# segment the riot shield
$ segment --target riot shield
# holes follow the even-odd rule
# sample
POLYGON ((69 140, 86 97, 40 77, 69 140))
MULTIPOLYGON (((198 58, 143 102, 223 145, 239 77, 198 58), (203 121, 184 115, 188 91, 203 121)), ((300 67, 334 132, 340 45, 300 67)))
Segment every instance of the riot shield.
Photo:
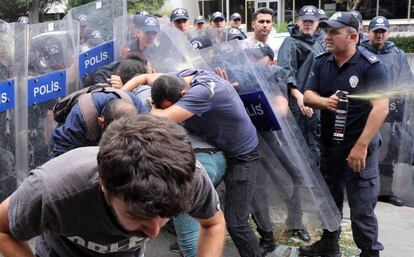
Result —
POLYGON ((115 18, 126 15, 126 0, 99 0, 80 6, 71 9, 65 17, 70 23, 72 29, 80 28, 79 39, 79 73, 80 79, 84 78, 89 74, 98 68, 104 65, 109 64, 115 61, 114 54, 114 32, 113 34, 115 18))
POLYGON ((407 100, 407 95, 412 89, 412 84, 413 76, 404 52, 392 53, 393 52, 376 55, 384 65, 389 79, 389 86, 387 91, 382 93, 389 98, 389 113, 380 130, 382 141, 379 161, 379 165, 381 184, 381 189, 379 194, 382 198, 391 196, 395 194, 402 195, 402 189, 408 186, 401 186, 394 183, 394 175, 397 169, 401 171, 396 175, 396 178, 409 174, 400 173, 404 168, 406 173, 411 173, 409 164, 413 151, 412 146, 409 142, 413 141, 411 130, 407 130, 406 123, 403 122, 404 113, 408 111, 408 116, 411 111, 405 108, 405 104, 407 100))
POLYGON ((195 30, 187 32, 190 42, 195 38, 203 37, 208 39, 209 40, 210 40, 213 45, 219 43, 221 43, 227 41, 226 39, 225 41, 225 29, 209 28, 208 29, 200 30, 195 30))
POLYGON ((202 67, 207 68, 204 62, 197 51, 192 46, 188 40, 186 35, 168 23, 170 22, 163 20, 165 21, 161 21, 161 30, 157 36, 157 40, 149 47, 144 52, 144 56, 152 65, 156 72, 164 73, 165 72, 173 72, 182 70, 186 68, 195 67, 202 67))
POLYGON ((401 138, 400 142, 400 146, 399 153, 403 153, 399 157, 398 163, 395 164, 395 171, 393 175, 392 187, 394 194, 402 198, 406 206, 414 207, 414 98, 412 93, 410 96, 405 99, 404 112, 402 123, 402 129, 405 133, 406 138, 401 138), (407 151, 408 149, 408 153, 403 151, 407 151))
POLYGON ((115 59, 118 60, 126 59, 130 53, 142 55, 144 50, 148 47, 152 45, 159 45, 158 38, 157 36, 160 28, 159 18, 149 15, 140 15, 137 14, 133 15, 125 15, 115 18, 114 31, 115 55, 115 59), (144 28, 146 20, 147 21, 152 29, 144 28))
POLYGON ((389 109, 389 113, 381 129, 382 145, 380 160, 381 190, 379 194, 385 196, 396 195, 403 199, 407 206, 414 206, 414 169, 413 165, 414 149, 414 128, 413 124, 414 116, 414 112, 413 75, 407 57, 404 53, 400 52, 399 53, 387 54, 377 56, 385 66, 390 79, 390 85, 388 94, 390 102, 389 109))
POLYGON ((26 25, 19 23, 14 23, 10 24, 4 23, 0 25, 0 134, 0 201, 2 201, 12 193, 16 188, 18 184, 24 177, 18 175, 21 168, 22 160, 16 155, 21 151, 25 151, 21 147, 21 142, 25 140, 19 136, 23 128, 20 119, 24 118, 18 104, 22 100, 23 96, 19 88, 21 81, 25 79, 26 70, 24 67, 26 56, 25 57, 26 39, 26 25), (21 162, 18 165, 17 161, 21 162))
POLYGON ((288 107, 286 98, 276 81, 274 70, 258 62, 250 51, 250 47, 244 42, 237 40, 216 45, 212 47, 200 50, 201 55, 211 67, 220 67, 226 71, 229 81, 238 86, 237 89, 248 113, 259 132, 260 142, 258 148, 262 156, 263 171, 257 176, 257 193, 255 197, 261 204, 253 204, 252 212, 258 222, 259 227, 267 225, 266 219, 270 218, 273 224, 285 224, 286 227, 296 229, 322 227, 332 231, 339 228, 341 221, 341 216, 326 184, 318 169, 316 161, 311 158, 310 151, 288 107))
POLYGON ((48 160, 48 150, 50 134, 55 125, 53 118, 52 111, 53 106, 57 99, 66 95, 76 90, 77 82, 77 66, 76 64, 77 48, 72 44, 70 27, 68 21, 57 21, 45 23, 29 25, 28 71, 29 75, 27 86, 27 99, 25 104, 28 111, 28 140, 29 146, 28 161, 28 165, 30 169, 42 164, 48 160))

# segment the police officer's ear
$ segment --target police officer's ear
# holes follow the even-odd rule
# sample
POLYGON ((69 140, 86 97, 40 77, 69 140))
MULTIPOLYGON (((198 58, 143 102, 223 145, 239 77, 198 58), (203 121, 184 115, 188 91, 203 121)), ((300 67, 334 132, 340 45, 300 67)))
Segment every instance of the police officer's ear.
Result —
POLYGON ((359 35, 356 31, 355 33, 351 33, 350 38, 352 41, 353 42, 357 43, 359 40, 359 35))
POLYGON ((104 117, 103 116, 99 116, 98 119, 98 123, 101 128, 103 128, 105 123, 104 117))

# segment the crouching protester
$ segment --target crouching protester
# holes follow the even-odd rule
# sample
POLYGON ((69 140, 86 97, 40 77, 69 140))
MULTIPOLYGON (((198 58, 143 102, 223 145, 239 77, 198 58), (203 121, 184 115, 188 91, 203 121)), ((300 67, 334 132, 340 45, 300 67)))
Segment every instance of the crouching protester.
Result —
POLYGON ((64 122, 60 124, 51 132, 51 145, 50 158, 56 157, 66 152, 75 148, 87 146, 94 146, 98 145, 100 138, 105 130, 112 121, 124 116, 131 116, 147 112, 146 108, 139 98, 131 93, 107 87, 102 87, 97 84, 97 90, 80 96, 75 105, 70 110, 64 122))
MULTIPOLYGON (((258 144, 257 132, 248 115, 238 94, 230 83, 213 73, 195 69, 187 69, 173 75, 153 74, 144 74, 133 78, 122 88, 126 90, 132 90, 140 85, 148 85, 152 86, 151 94, 154 107, 151 112, 154 115, 166 117, 177 122, 183 122, 184 126, 189 132, 206 139, 224 152, 227 167, 224 179, 226 189, 225 204, 225 216, 228 230, 241 257, 260 257, 264 255, 252 227, 248 221, 252 204, 255 200, 254 195, 256 184, 256 174, 261 166, 259 154, 256 149, 258 144)), ((202 246, 199 241, 198 247, 202 246)))
POLYGON ((0 253, 4 256, 35 256, 26 241, 36 236, 34 253, 38 256, 143 256, 147 240, 157 237, 161 228, 170 218, 182 213, 188 213, 199 221, 200 225, 198 256, 220 256, 224 244, 225 226, 223 215, 219 208, 218 196, 206 174, 195 161, 194 152, 184 130, 176 124, 151 115, 138 115, 122 118, 112 122, 103 134, 99 147, 88 147, 78 148, 60 156, 31 171, 19 188, 0 205, 0 253))

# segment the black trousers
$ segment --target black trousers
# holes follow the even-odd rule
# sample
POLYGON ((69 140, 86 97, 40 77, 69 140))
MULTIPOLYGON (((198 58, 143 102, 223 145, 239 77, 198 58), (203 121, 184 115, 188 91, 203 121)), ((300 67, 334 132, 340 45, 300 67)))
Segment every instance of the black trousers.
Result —
MULTIPOLYGON (((346 159, 355 142, 340 145, 326 144, 322 144, 321 159, 321 172, 332 194, 338 208, 342 213, 344 197, 344 190, 346 187, 347 196, 351 214, 351 223, 354 240, 357 246, 364 253, 376 252, 384 249, 383 246, 378 240, 378 224, 374 209, 376 205, 379 191, 379 180, 378 161, 380 145, 379 134, 372 141, 369 146, 366 161, 366 168, 361 172, 353 172, 347 163, 346 159)), ((337 231, 338 235, 341 232, 337 231)))
POLYGON ((241 257, 261 257, 261 250, 253 229, 248 220, 252 209, 253 201, 258 205, 263 206, 267 206, 267 203, 258 203, 265 199, 261 198, 255 199, 256 179, 257 173, 260 169, 261 162, 257 152, 255 151, 246 155, 230 158, 226 158, 227 162, 227 169, 224 178, 226 191, 225 202, 225 217, 228 231, 241 257))

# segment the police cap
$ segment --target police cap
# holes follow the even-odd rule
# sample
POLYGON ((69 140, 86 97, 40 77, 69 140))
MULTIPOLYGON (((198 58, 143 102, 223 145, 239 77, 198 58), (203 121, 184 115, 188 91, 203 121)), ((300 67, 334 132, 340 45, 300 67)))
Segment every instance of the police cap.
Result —
POLYGON ((331 16, 328 21, 323 21, 319 23, 319 27, 324 29, 326 28, 330 28, 337 29, 345 27, 351 27, 358 31, 359 29, 359 23, 356 17, 350 12, 337 12, 331 16))

